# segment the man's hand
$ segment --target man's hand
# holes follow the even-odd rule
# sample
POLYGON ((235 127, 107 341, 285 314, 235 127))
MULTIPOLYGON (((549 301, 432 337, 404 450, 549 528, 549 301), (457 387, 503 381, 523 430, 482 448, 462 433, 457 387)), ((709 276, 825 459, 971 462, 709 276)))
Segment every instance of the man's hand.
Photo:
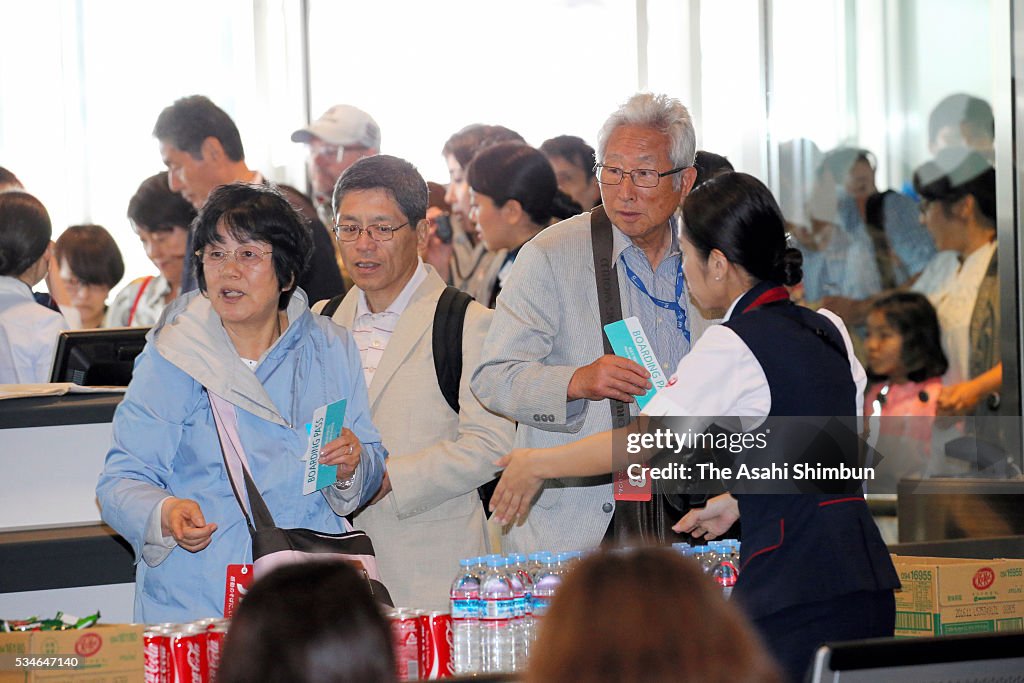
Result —
POLYGON ((677 533, 689 533, 696 538, 702 537, 707 541, 713 540, 726 532, 739 518, 738 502, 727 492, 709 499, 705 507, 691 510, 671 529, 677 533))
POLYGON ((193 553, 199 552, 209 545, 217 525, 212 523, 207 524, 199 505, 194 499, 182 499, 171 497, 164 501, 161 510, 161 524, 163 536, 172 536, 180 547, 193 553))
POLYGON ((391 485, 388 471, 385 470, 380 487, 377 492, 369 502, 367 505, 372 505, 377 503, 389 494, 393 490, 391 485))
POLYGON ((645 394, 652 385, 649 380, 650 375, 645 368, 633 361, 614 355, 609 354, 601 357, 592 363, 577 369, 570 380, 566 397, 571 400, 583 398, 591 400, 614 399, 624 402, 635 402, 634 396, 645 394))
POLYGON ((524 520, 532 504, 533 499, 543 484, 543 480, 535 471, 531 449, 516 449, 496 461, 496 466, 504 468, 489 504, 493 516, 502 526, 524 520))
POLYGON ((353 476, 360 461, 361 453, 361 443, 352 431, 344 427, 339 437, 321 446, 319 458, 319 463, 326 465, 337 465, 337 481, 345 481, 353 476))

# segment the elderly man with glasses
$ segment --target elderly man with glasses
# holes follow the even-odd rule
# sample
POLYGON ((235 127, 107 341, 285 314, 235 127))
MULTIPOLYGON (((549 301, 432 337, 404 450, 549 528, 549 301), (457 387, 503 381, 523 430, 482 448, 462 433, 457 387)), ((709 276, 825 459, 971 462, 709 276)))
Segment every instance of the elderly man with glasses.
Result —
MULTIPOLYGON (((524 246, 498 299, 495 316, 471 387, 486 407, 519 422, 515 447, 557 446, 612 427, 627 421, 638 413, 635 397, 647 393, 651 376, 643 366, 611 353, 604 341, 596 261, 610 265, 605 282, 618 289, 618 302, 606 307, 614 320, 637 316, 666 377, 709 324, 688 298, 673 214, 694 183, 695 134, 688 110, 677 100, 663 95, 636 94, 610 116, 599 133, 596 172, 604 206, 549 227, 524 246), (607 237, 596 260, 592 230, 604 224, 607 237)), ((524 523, 509 530, 503 545, 510 551, 573 550, 596 546, 610 532, 626 535, 669 534, 660 496, 648 505, 617 506, 608 478, 548 481, 524 523)))
MULTIPOLYGON (((452 340, 451 308, 445 303, 453 292, 430 265, 423 263, 417 254, 427 235, 428 190, 425 181, 411 164, 394 156, 380 155, 358 160, 340 178, 334 192, 335 233, 354 285, 332 314, 334 321, 350 330, 359 350, 370 399, 371 415, 390 454, 382 489, 370 506, 358 514, 353 523, 372 536, 382 577, 396 604, 447 611, 451 574, 460 559, 489 553, 486 520, 476 488, 495 477, 494 461, 512 447, 514 423, 484 409, 468 386, 493 314, 478 303, 464 300, 466 315, 452 340), (461 344, 460 370, 448 364, 449 374, 438 371, 437 362, 461 344), (455 401, 445 392, 452 387, 440 377, 453 378, 460 390, 455 401)), ((322 303, 313 310, 330 314, 322 303)))

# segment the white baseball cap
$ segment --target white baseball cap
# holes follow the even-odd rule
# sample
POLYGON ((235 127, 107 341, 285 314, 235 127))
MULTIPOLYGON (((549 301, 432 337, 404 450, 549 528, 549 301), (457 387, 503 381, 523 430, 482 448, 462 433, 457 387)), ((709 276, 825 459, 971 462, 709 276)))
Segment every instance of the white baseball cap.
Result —
POLYGON ((360 146, 380 150, 380 127, 370 115, 354 106, 339 104, 331 107, 319 118, 307 126, 294 132, 290 137, 293 142, 309 143, 313 138, 318 138, 330 144, 341 146, 360 146))

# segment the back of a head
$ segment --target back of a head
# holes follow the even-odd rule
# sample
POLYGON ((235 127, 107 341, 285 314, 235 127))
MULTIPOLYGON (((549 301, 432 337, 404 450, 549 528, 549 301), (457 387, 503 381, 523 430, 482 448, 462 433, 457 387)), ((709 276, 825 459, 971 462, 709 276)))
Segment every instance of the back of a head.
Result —
POLYGON ((558 189, 556 176, 546 156, 541 152, 523 143, 512 141, 506 141, 486 147, 475 155, 467 170, 467 177, 470 186, 474 191, 490 197, 498 208, 513 199, 517 201, 535 224, 544 227, 553 219, 564 219, 582 212, 582 208, 558 189))
POLYGON ((504 126, 498 125, 470 124, 452 135, 446 142, 442 150, 444 156, 452 155, 462 168, 466 169, 476 153, 485 147, 502 142, 515 141, 526 144, 524 138, 516 132, 504 126))
POLYGON ((428 190, 426 182, 415 167, 406 160, 389 155, 377 155, 359 159, 340 176, 334 189, 333 206, 336 213, 345 195, 351 192, 371 190, 383 190, 394 199, 414 230, 419 222, 425 218, 428 205, 428 190))
POLYGON ((996 181, 995 170, 985 157, 978 153, 963 147, 950 147, 938 151, 934 159, 925 163, 916 170, 913 177, 914 189, 924 200, 951 203, 969 195, 974 197, 981 219, 990 227, 994 228, 996 220, 996 181))
POLYGON ((188 228, 196 215, 194 207, 178 193, 169 189, 167 172, 163 171, 144 180, 130 200, 127 211, 127 216, 135 229, 156 232, 168 231, 176 227, 188 228))
POLYGON ((538 639, 531 656, 526 682, 574 681, 579 683, 688 682, 778 682, 776 669, 751 627, 747 624, 739 611, 725 601, 719 590, 695 563, 664 547, 626 551, 601 551, 584 559, 566 576, 541 624, 538 639))
POLYGON ((874 169, 876 165, 874 160, 874 156, 869 150, 853 147, 838 147, 825 154, 818 168, 817 177, 822 177, 825 171, 829 171, 836 182, 842 184, 856 162, 862 161, 866 162, 874 169))
POLYGON ((959 135, 963 127, 974 136, 994 138, 994 115, 990 104, 985 100, 963 93, 955 93, 945 97, 937 103, 930 113, 928 123, 929 142, 933 147, 939 142, 938 138, 944 129, 954 129, 959 135))
POLYGON ((204 140, 210 137, 217 138, 230 161, 237 162, 244 159, 244 150, 238 129, 228 114, 206 97, 201 95, 193 95, 176 101, 161 112, 154 127, 153 134, 159 141, 166 142, 198 159, 202 157, 201 147, 204 140))
POLYGON ((802 257, 799 251, 788 247, 784 221, 778 205, 768 188, 757 178, 745 173, 729 172, 713 178, 691 192, 683 204, 683 230, 686 237, 705 257, 714 249, 721 251, 731 263, 741 266, 756 280, 777 282, 786 285, 796 285, 802 278, 802 257))
POLYGON ((218 683, 250 683, 254 681, 301 683, 390 683, 396 680, 389 625, 358 572, 347 564, 335 562, 311 562, 280 567, 257 581, 241 603, 233 619, 227 638, 218 675, 218 683))
POLYGON ((0 192, 24 189, 24 186, 15 174, 6 168, 0 166, 0 192))
POLYGON ((73 275, 84 284, 105 286, 113 289, 124 275, 124 265, 121 253, 111 234, 102 226, 93 224, 71 225, 56 240, 55 253, 58 263, 66 261, 73 275))
POLYGON ((560 157, 583 170, 588 179, 595 177, 595 150, 581 138, 573 135, 562 135, 546 140, 539 148, 542 153, 549 158, 560 157))
POLYGON ((17 191, 0 192, 0 276, 18 277, 36 263, 45 252, 50 242, 52 234, 52 226, 47 211, 40 201, 28 193, 17 191))
MULTIPOLYGON (((639 93, 634 95, 616 110, 605 122, 598 134, 597 161, 603 161, 608 141, 615 129, 624 125, 629 125, 649 128, 660 132, 668 136, 670 141, 669 157, 674 167, 688 167, 693 165, 695 154, 695 130, 688 110, 679 100, 663 95, 657 95, 650 93, 639 93)), ((681 176, 677 174, 673 177, 676 183, 681 183, 681 176)))
POLYGON ((692 189, 721 174, 735 170, 733 166, 726 157, 715 153, 703 150, 698 150, 695 154, 694 163, 697 173, 695 181, 692 189))

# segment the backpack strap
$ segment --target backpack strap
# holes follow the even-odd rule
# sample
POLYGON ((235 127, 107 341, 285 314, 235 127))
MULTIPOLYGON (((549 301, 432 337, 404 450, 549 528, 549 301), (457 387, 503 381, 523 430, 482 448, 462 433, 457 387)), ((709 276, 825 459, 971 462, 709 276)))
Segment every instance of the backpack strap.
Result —
POLYGON ((460 409, 459 397, 461 377, 463 368, 463 333, 466 311, 474 297, 452 286, 447 286, 438 299, 433 322, 432 348, 436 377, 443 396, 452 410, 458 413, 460 409))
POLYGON ((328 301, 328 302, 321 311, 320 314, 329 318, 331 318, 337 310, 344 299, 344 295, 336 295, 328 301))

